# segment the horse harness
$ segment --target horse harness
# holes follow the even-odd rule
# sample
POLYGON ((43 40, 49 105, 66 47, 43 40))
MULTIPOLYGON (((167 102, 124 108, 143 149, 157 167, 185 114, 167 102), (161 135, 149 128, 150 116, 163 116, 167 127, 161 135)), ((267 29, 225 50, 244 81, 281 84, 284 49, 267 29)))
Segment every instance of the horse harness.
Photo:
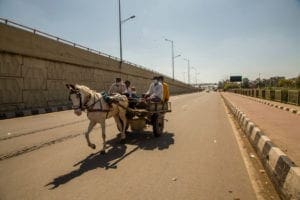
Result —
POLYGON ((97 100, 95 98, 95 94, 94 97, 94 101, 91 105, 87 105, 87 104, 90 100, 92 95, 90 93, 87 97, 84 103, 82 103, 82 96, 79 90, 71 90, 69 96, 69 101, 70 99, 70 95, 72 94, 76 94, 77 98, 79 98, 80 103, 78 107, 73 106, 72 108, 75 110, 77 109, 81 109, 83 111, 87 110, 89 112, 106 112, 106 119, 108 115, 108 113, 112 110, 108 109, 103 109, 103 104, 102 106, 101 98, 97 100), (100 109, 93 109, 93 106, 99 102, 100 104, 100 109))

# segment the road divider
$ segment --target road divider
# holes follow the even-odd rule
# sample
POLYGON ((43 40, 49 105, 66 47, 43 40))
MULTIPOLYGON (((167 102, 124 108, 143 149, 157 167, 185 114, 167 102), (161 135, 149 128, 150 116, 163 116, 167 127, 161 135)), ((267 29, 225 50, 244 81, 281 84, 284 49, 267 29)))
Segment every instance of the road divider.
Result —
POLYGON ((253 122, 238 108, 234 105, 221 94, 221 98, 222 97, 226 105, 229 109, 237 121, 239 125, 247 137, 259 156, 269 176, 274 184, 280 195, 284 199, 291 199, 293 200, 300 199, 300 168, 279 148, 265 135, 257 125, 253 122))

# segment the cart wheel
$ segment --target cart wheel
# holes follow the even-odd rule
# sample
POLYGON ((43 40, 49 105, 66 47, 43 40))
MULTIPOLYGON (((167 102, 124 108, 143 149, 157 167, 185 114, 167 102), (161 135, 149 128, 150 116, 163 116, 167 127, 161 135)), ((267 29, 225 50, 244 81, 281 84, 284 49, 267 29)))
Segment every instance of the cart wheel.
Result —
MULTIPOLYGON (((129 125, 128 120, 125 128, 125 133, 128 133, 128 131, 127 131, 129 127, 129 125)), ((122 122, 121 118, 119 118, 120 121, 123 128, 123 120, 122 122)), ((122 131, 118 125, 117 127, 120 132, 122 131)))
POLYGON ((164 124, 164 116, 162 115, 156 115, 158 114, 152 116, 153 133, 155 137, 157 137, 161 136, 162 132, 163 134, 164 124))

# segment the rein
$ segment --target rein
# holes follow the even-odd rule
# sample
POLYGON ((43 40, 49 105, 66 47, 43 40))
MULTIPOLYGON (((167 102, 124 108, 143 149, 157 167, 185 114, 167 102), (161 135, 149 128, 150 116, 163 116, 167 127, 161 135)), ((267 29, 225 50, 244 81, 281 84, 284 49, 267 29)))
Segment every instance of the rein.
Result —
POLYGON ((112 111, 108 109, 108 110, 101 109, 103 108, 101 101, 101 98, 100 98, 97 100, 95 100, 95 93, 94 95, 94 101, 91 105, 87 106, 86 107, 88 112, 107 112, 112 111), (100 109, 93 109, 94 105, 99 102, 100 104, 100 109))
MULTIPOLYGON (((80 109, 83 111, 87 110, 89 112, 107 112, 107 113, 111 111, 110 109, 106 110, 102 109, 103 107, 101 102, 101 98, 100 97, 97 101, 95 98, 95 93, 93 97, 94 98, 94 102, 90 105, 87 105, 87 104, 91 99, 91 94, 88 95, 83 105, 82 100, 82 95, 79 91, 78 89, 73 91, 72 90, 70 91, 69 98, 70 100, 70 95, 72 94, 76 94, 77 98, 79 98, 79 106, 73 106, 71 107, 75 110, 80 109), (100 109, 93 109, 93 107, 99 102, 100 104, 100 109)), ((131 112, 133 111, 129 108, 122 105, 118 102, 111 102, 116 105, 119 106, 127 111, 131 112)))

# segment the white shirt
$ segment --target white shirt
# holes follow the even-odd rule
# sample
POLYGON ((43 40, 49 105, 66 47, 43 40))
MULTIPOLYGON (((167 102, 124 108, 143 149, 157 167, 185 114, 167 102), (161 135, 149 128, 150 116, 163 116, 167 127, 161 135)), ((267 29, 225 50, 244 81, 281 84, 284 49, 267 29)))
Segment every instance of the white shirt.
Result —
POLYGON ((163 87, 161 83, 159 82, 155 83, 151 83, 150 87, 146 94, 150 95, 150 98, 154 98, 157 97, 161 99, 163 99, 163 87))
POLYGON ((124 93, 126 94, 126 93, 130 96, 128 97, 132 97, 132 92, 131 87, 127 87, 129 88, 125 87, 125 89, 124 93))

